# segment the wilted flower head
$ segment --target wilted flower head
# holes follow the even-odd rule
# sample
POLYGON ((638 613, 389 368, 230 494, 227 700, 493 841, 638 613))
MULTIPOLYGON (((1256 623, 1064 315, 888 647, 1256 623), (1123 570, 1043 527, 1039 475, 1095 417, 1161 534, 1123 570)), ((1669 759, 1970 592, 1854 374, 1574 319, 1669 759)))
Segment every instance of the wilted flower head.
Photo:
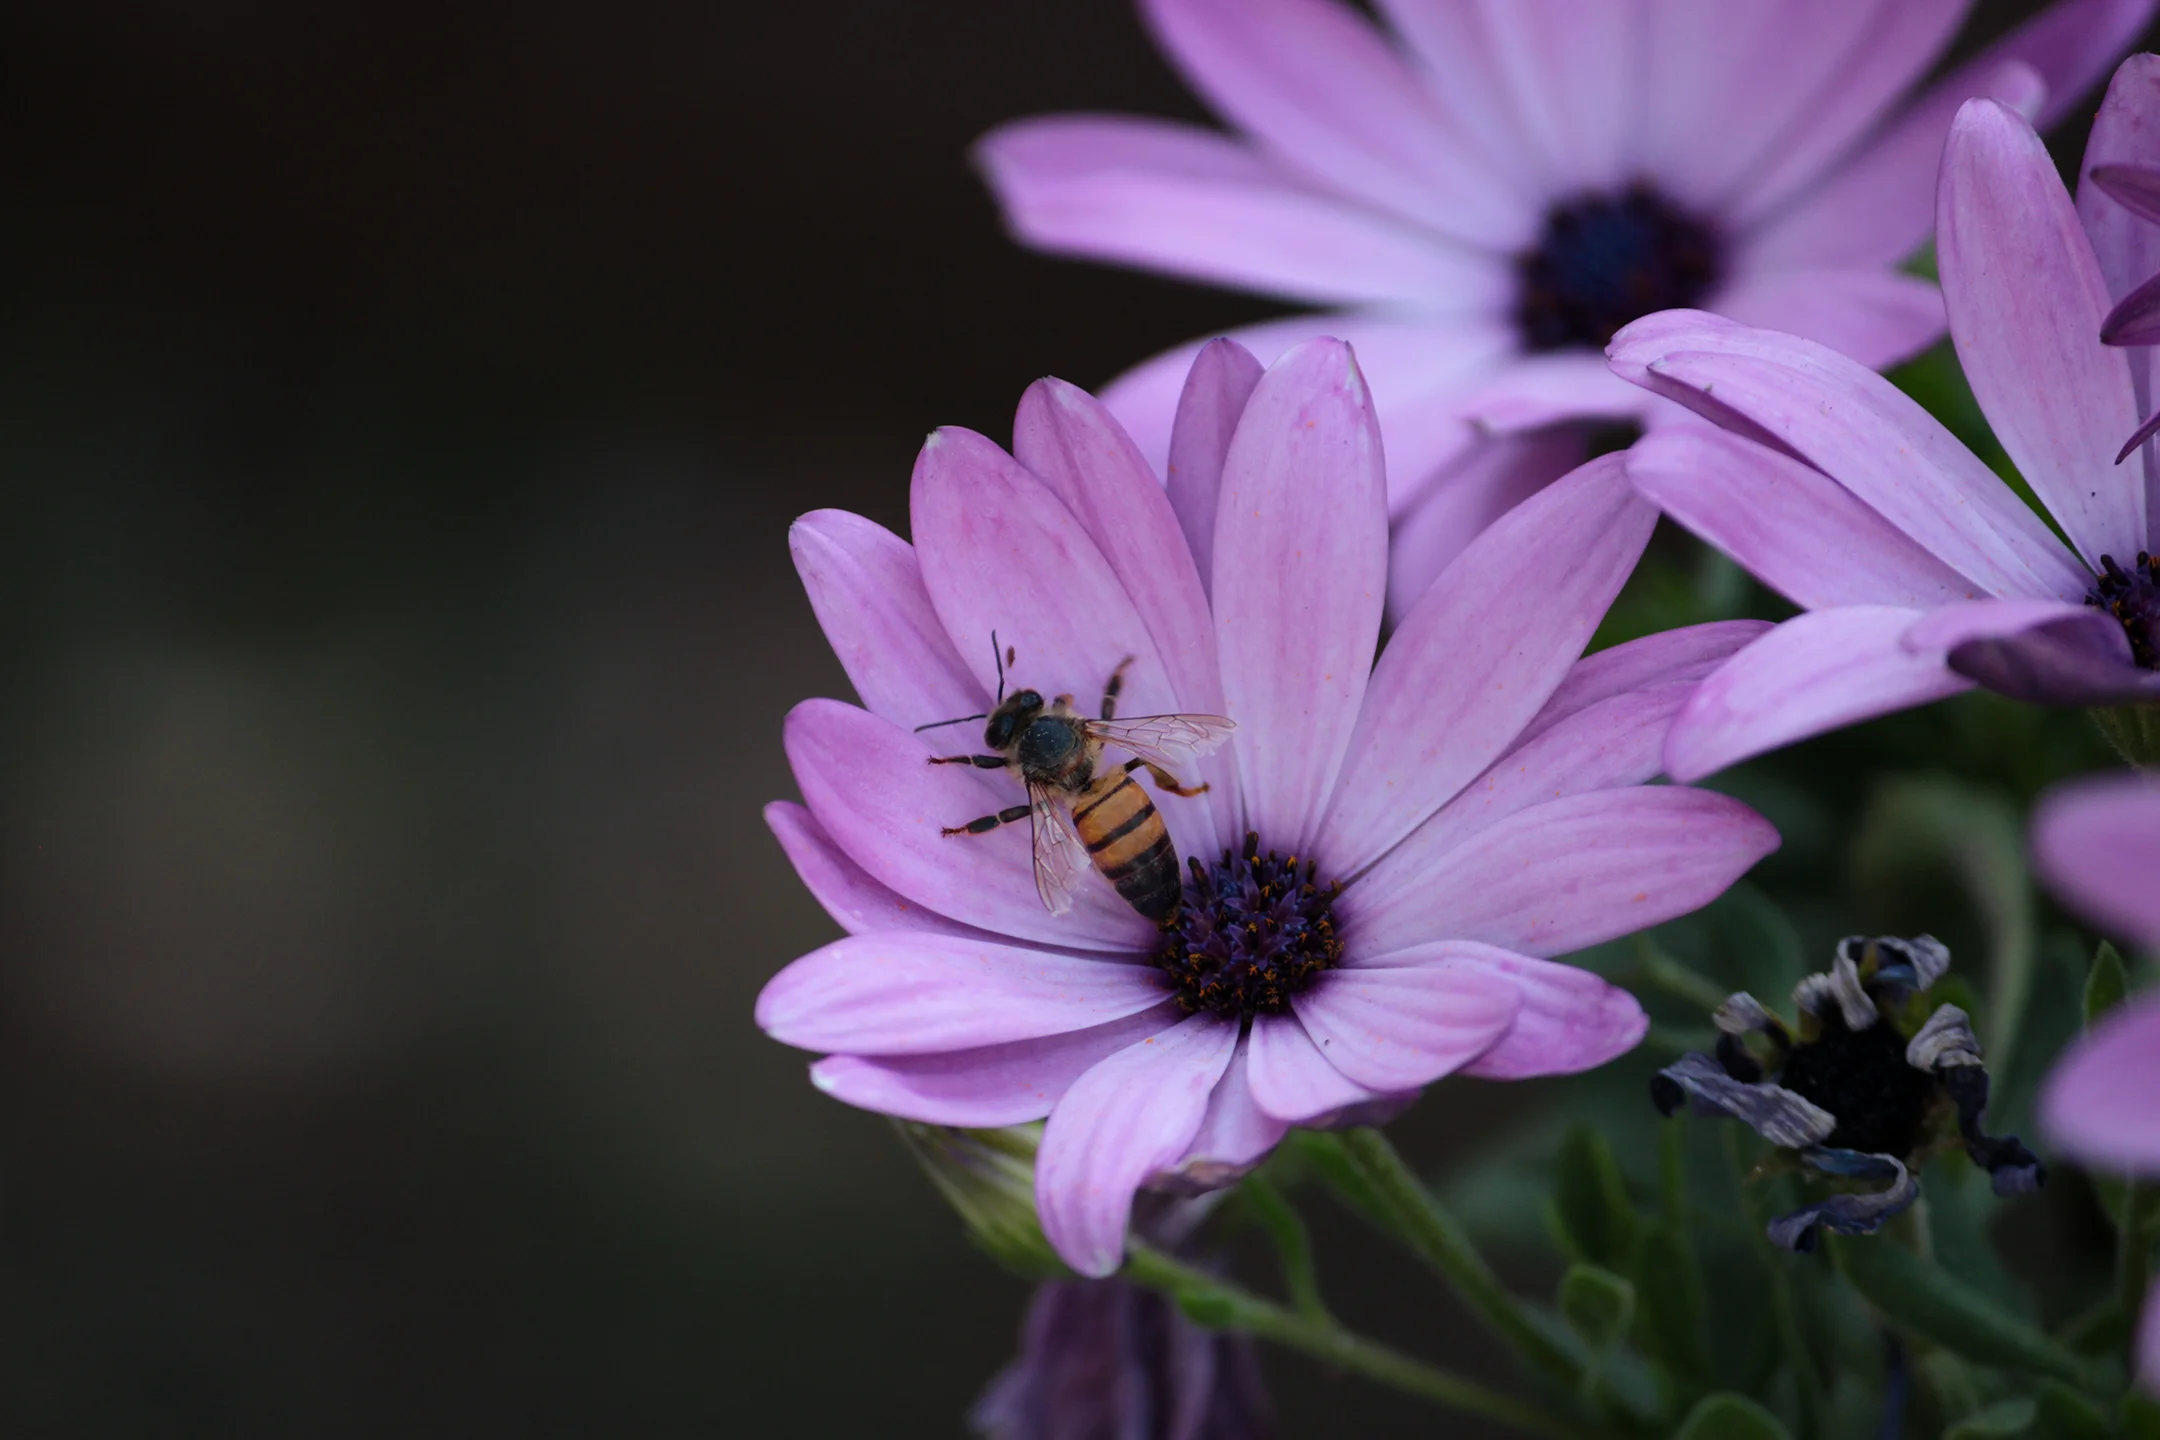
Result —
MULTIPOLYGON (((1663 308, 1703 307, 1759 327, 1802 334, 1877 367, 1911 356, 1942 333, 1942 306, 1932 287, 1895 269, 1929 234, 1928 190, 1951 114, 1965 97, 1993 95, 2050 125, 2095 84, 2146 23, 2152 0, 2068 0, 1928 86, 1917 89, 1958 32, 1970 4, 1873 0, 1382 0, 1387 32, 1336 0, 1145 0, 1142 11, 1167 56, 1234 133, 1130 116, 1056 116, 1017 121, 985 137, 977 156, 1018 238, 1044 250, 1122 263, 1332 309, 1235 332, 1264 361, 1317 334, 1339 335, 1357 345, 1389 443, 1401 570, 1429 578, 1483 523, 1572 463, 1564 436, 1496 442, 1468 460, 1477 436, 1517 436, 1570 419, 1652 419, 1662 406, 1606 374, 1599 351, 1620 325, 1663 308)), ((1140 365, 1103 396, 1159 469, 1168 461, 1173 414, 1195 344, 1140 365)))
POLYGON ((1043 1227, 1058 1252, 1083 1275, 1115 1271, 1135 1190, 1150 1183, 1221 1184, 1264 1156, 1288 1127, 1389 1110, 1446 1073, 1512 1078, 1592 1067, 1636 1044, 1646 1022, 1633 998, 1592 975, 1549 959, 1703 905, 1777 843, 1774 831, 1744 805, 1715 794, 1650 784, 1668 720, 1697 678, 1762 627, 1735 623, 1653 636, 1579 661, 1580 652, 1647 541, 1655 516, 1608 457, 1516 509, 1465 551, 1402 622, 1375 665, 1387 556, 1378 425, 1348 346, 1324 339, 1295 348, 1267 371, 1227 341, 1196 363, 1177 425, 1194 463, 1166 493, 1107 410, 1072 386, 1044 380, 1022 399, 1012 457, 978 434, 942 429, 921 451, 912 491, 914 546, 855 516, 826 511, 798 521, 792 544, 815 610, 867 708, 811 699, 789 715, 785 743, 807 806, 775 804, 767 815, 806 884, 851 935, 789 965, 760 995, 758 1023, 778 1040, 824 1053, 812 1079, 847 1102, 926 1123, 991 1128, 1047 1117, 1035 1179, 1043 1227), (1021 786, 999 770, 940 764, 922 723, 986 711, 999 680, 992 630, 1014 649, 1011 683, 1092 696, 1127 657, 1120 715, 1181 712, 1232 716, 1235 736, 1197 769, 1212 789, 1158 806, 1190 871, 1178 911, 1158 927, 1086 870, 1061 915, 1039 899, 1026 823, 949 837, 940 830, 1020 806, 1021 786))
MULTIPOLYGON (((2039 873, 2060 896, 2107 928, 2151 950, 2160 946, 2160 785, 2113 779, 2069 786, 2044 800, 2034 822, 2034 856, 2039 873)), ((2061 1152, 2104 1171, 2160 1179, 2160 995, 2148 995, 2116 1010, 2065 1053, 2043 1085, 2039 1109, 2042 1128, 2061 1152)), ((2148 1299, 2139 1333, 2140 1372, 2149 1386, 2160 1389, 2160 1289, 2148 1299)))
POLYGON ((2109 297, 2099 263, 2049 157, 2029 124, 2005 106, 1981 99, 1961 108, 1942 161, 1936 243, 1953 340, 1977 400, 2018 470, 2072 542, 2067 548, 2015 492, 1912 399, 1859 363, 1808 341, 1685 310, 1652 317, 1623 329, 1610 348, 1615 370, 1727 427, 1676 426, 1644 439, 1625 462, 1638 485, 1670 514, 1810 612, 1757 641, 1707 681, 1673 729, 1666 758, 1672 774, 1691 779, 1783 743, 1980 685, 2036 703, 2101 705, 2160 700, 2160 571, 2154 568, 2154 457, 2142 453, 2116 465, 2121 438, 2138 424, 2130 356, 2098 340, 2109 297))
POLYGON ((1701 1112, 1734 1116, 1808 1167, 1831 1176, 1883 1182, 1877 1191, 1838 1194, 1776 1219, 1767 1229, 1773 1242, 1792 1250, 1812 1250, 1818 1226, 1850 1235, 1870 1234, 1918 1198, 1917 1155, 1953 1129, 1974 1162, 1989 1172, 1996 1194, 2028 1193, 2045 1177, 2039 1161, 2014 1138, 1990 1138, 1981 1128, 1990 1085, 1967 1015, 1950 1003, 1926 1009, 1924 994, 1949 968, 1949 952, 1930 936, 1909 939, 1850 937, 1840 942, 1832 970, 1806 977, 1793 993, 1797 1022, 1790 1025, 1744 992, 1731 995, 1714 1017, 1721 1036, 1714 1056, 1691 1052, 1653 1077, 1652 1099, 1669 1117, 1690 1097, 1701 1112))

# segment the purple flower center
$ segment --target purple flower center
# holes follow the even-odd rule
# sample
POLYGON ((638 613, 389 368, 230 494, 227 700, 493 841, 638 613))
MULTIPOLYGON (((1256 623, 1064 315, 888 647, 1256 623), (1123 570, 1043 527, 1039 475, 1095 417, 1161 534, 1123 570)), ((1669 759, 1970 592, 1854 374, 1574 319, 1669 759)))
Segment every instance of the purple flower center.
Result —
POLYGON ((1219 862, 1204 867, 1196 856, 1188 859, 1190 874, 1179 911, 1164 925, 1164 942, 1155 959, 1175 987, 1180 1004, 1188 1014, 1203 1011, 1234 1020, 1281 1012, 1313 976, 1339 963, 1343 949, 1329 910, 1342 889, 1338 883, 1317 884, 1315 862, 1261 852, 1257 835, 1249 831, 1241 854, 1225 849, 1219 862))
POLYGON ((1602 349, 1621 326, 1660 310, 1697 306, 1720 276, 1720 247, 1710 226, 1674 207, 1648 185, 1639 182, 1619 194, 1589 193, 1551 208, 1536 245, 1517 256, 1518 293, 1515 316, 1525 348, 1533 352, 1569 348, 1602 349))
POLYGON ((2086 598, 2086 603, 2107 610, 2119 620, 2128 636, 2136 663, 2147 669, 2160 669, 2160 566, 2151 554, 2140 551, 2133 569, 2125 571, 2110 554, 2101 556, 2103 572, 2086 598))

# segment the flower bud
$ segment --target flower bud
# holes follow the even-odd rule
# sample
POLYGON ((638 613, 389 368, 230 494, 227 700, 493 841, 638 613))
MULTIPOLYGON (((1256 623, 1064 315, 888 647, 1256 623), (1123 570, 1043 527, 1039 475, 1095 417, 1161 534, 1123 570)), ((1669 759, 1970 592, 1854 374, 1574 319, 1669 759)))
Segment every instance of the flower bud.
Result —
POLYGON ((978 1131, 899 1120, 895 1128, 938 1190, 961 1216, 973 1241, 1001 1265, 1024 1278, 1039 1279, 1070 1275, 1046 1240, 1037 1213, 1034 1189, 1034 1164, 1042 1133, 1041 1123, 978 1131))

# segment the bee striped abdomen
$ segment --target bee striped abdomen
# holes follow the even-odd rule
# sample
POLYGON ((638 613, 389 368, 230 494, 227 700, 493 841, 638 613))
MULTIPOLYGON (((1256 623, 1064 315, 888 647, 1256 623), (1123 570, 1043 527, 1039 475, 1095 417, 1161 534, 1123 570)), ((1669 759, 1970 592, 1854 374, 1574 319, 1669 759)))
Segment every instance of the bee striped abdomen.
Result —
POLYGON ((1146 791, 1125 772, 1114 770, 1094 781, 1071 808, 1074 825, 1096 868, 1138 912, 1158 922, 1168 918, 1177 910, 1182 893, 1176 853, 1164 822, 1146 791))

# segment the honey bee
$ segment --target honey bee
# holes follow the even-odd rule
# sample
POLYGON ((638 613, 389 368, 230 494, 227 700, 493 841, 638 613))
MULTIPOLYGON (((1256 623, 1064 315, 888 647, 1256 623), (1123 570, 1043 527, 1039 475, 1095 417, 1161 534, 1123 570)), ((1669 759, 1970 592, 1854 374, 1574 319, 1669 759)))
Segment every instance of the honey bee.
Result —
POLYGON ((1116 720, 1116 705, 1131 655, 1122 660, 1106 682, 1098 719, 1078 715, 1068 694, 1047 702, 1034 688, 1005 695, 1005 667, 1017 659, 1012 648, 997 652, 999 699, 992 711, 918 727, 917 731, 985 719, 984 747, 998 753, 930 757, 930 764, 960 764, 1015 772, 1025 785, 1029 802, 941 831, 945 836, 980 835, 1027 817, 1032 823, 1033 868, 1039 896, 1052 915, 1067 912, 1082 853, 1136 911, 1159 924, 1176 913, 1183 893, 1177 856, 1163 818, 1131 773, 1144 767, 1167 794, 1196 797, 1209 787, 1182 785, 1170 769, 1215 749, 1235 730, 1234 721, 1214 715, 1168 714, 1116 720), (1135 759, 1105 768, 1100 763, 1106 744, 1130 751, 1135 759))

